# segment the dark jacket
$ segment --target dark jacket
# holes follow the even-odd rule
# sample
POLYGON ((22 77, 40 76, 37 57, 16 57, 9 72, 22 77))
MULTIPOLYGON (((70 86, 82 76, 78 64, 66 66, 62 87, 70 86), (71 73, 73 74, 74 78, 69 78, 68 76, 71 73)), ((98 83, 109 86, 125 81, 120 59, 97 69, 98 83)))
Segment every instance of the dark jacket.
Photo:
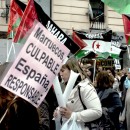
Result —
POLYGON ((55 122, 56 121, 52 120, 53 118, 53 114, 54 110, 58 107, 58 104, 55 92, 54 91, 53 87, 51 87, 45 98, 46 101, 48 105, 49 116, 50 124, 50 130, 55 130, 55 122))
POLYGON ((45 99, 44 100, 40 105, 38 109, 39 113, 39 118, 40 122, 39 120, 39 126, 40 124, 39 130, 50 130, 50 124, 49 111, 49 106, 45 99))
POLYGON ((101 101, 102 107, 106 107, 108 109, 108 113, 109 113, 111 119, 115 125, 116 129, 119 130, 119 115, 120 113, 122 108, 122 104, 120 99, 119 96, 118 92, 112 89, 113 88, 110 88, 106 89, 97 89, 97 92, 101 101))
POLYGON ((127 90, 124 86, 124 82, 126 79, 127 75, 125 75, 121 77, 120 81, 119 88, 122 93, 121 99, 123 107, 124 107, 125 103, 125 99, 127 90))
POLYGON ((128 75, 125 75, 121 77, 119 87, 120 91, 123 91, 124 89, 124 82, 127 76, 128 75))
MULTIPOLYGON (((38 130, 39 128, 39 120, 38 113, 36 108, 26 101, 20 98, 16 99, 15 99, 9 108, 9 109, 5 117, 0 125, 0 130, 38 130)), ((2 116, 4 114, 3 112, 2 116)))

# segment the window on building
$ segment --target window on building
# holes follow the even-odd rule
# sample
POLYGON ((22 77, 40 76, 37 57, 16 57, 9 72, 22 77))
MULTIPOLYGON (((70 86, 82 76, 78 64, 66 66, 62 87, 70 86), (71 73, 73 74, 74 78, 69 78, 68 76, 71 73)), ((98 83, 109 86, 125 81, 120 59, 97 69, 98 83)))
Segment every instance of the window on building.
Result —
POLYGON ((93 18, 92 20, 90 16, 89 18, 91 26, 91 28, 99 29, 103 29, 104 27, 105 18, 104 17, 104 3, 100 0, 89 0, 92 10, 93 14, 93 18))
POLYGON ((7 37, 7 32, 0 31, 0 39, 6 39, 7 37))
POLYGON ((90 4, 92 8, 93 14, 94 19, 91 19, 90 17, 90 21, 96 20, 100 22, 104 22, 104 4, 105 3, 101 2, 101 0, 90 0, 90 4))

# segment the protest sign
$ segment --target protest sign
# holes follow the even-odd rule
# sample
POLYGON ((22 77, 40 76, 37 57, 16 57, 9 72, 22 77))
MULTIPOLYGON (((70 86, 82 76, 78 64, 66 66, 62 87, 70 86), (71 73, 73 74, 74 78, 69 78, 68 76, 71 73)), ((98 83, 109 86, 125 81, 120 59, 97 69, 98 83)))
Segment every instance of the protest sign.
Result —
POLYGON ((55 77, 58 73, 61 67, 64 60, 67 56, 69 54, 69 50, 62 44, 60 43, 58 39, 53 36, 43 25, 38 22, 35 26, 33 30, 27 40, 16 59, 9 70, 6 75, 3 79, 1 83, 1 87, 2 86, 6 89, 19 96, 26 100, 36 107, 38 107, 41 103, 45 97, 51 86, 55 77))

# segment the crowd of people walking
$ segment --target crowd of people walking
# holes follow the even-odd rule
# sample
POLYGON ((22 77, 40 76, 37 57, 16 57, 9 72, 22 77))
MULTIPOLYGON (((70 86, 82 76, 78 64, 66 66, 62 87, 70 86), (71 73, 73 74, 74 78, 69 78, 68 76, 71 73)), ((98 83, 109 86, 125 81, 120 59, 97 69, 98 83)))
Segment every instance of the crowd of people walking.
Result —
MULTIPOLYGON (((73 120, 74 116, 76 118, 76 122, 80 124, 82 130, 97 130, 91 125, 98 121, 99 122, 103 117, 104 120, 108 118, 102 116, 105 115, 104 111, 106 112, 113 126, 107 125, 107 129, 105 125, 99 126, 103 128, 102 130, 130 130, 130 99, 129 101, 130 93, 130 68, 124 68, 118 71, 113 68, 103 68, 102 66, 98 66, 95 70, 93 65, 89 63, 84 63, 75 59, 76 58, 71 58, 62 66, 58 76, 63 94, 68 82, 72 76, 71 71, 75 72, 75 73, 79 74, 76 79, 72 78, 75 82, 70 92, 66 103, 66 107, 59 107, 53 86, 53 84, 44 100, 37 109, 28 102, 5 89, 1 85, 0 90, 0 130, 62 130, 63 126, 69 119, 73 120)), ((3 68, 1 64, 0 68, 0 72, 2 72, 3 68)))

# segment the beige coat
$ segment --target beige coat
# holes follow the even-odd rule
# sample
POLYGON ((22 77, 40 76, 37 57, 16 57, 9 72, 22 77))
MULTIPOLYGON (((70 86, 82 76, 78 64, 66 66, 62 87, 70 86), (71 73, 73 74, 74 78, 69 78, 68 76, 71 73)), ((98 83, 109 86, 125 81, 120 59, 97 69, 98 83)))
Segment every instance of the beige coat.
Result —
POLYGON ((88 79, 84 79, 86 80, 81 81, 72 91, 68 99, 67 106, 68 108, 74 112, 75 112, 75 113, 77 117, 77 121, 80 122, 81 122, 82 130, 90 130, 86 127, 84 127, 84 122, 89 122, 94 120, 100 117, 101 117, 102 113, 102 111, 101 104, 95 89, 91 84, 90 86, 88 79), (81 86, 80 91, 82 100, 84 104, 87 108, 85 111, 84 109, 79 98, 78 89, 78 85, 81 86))

